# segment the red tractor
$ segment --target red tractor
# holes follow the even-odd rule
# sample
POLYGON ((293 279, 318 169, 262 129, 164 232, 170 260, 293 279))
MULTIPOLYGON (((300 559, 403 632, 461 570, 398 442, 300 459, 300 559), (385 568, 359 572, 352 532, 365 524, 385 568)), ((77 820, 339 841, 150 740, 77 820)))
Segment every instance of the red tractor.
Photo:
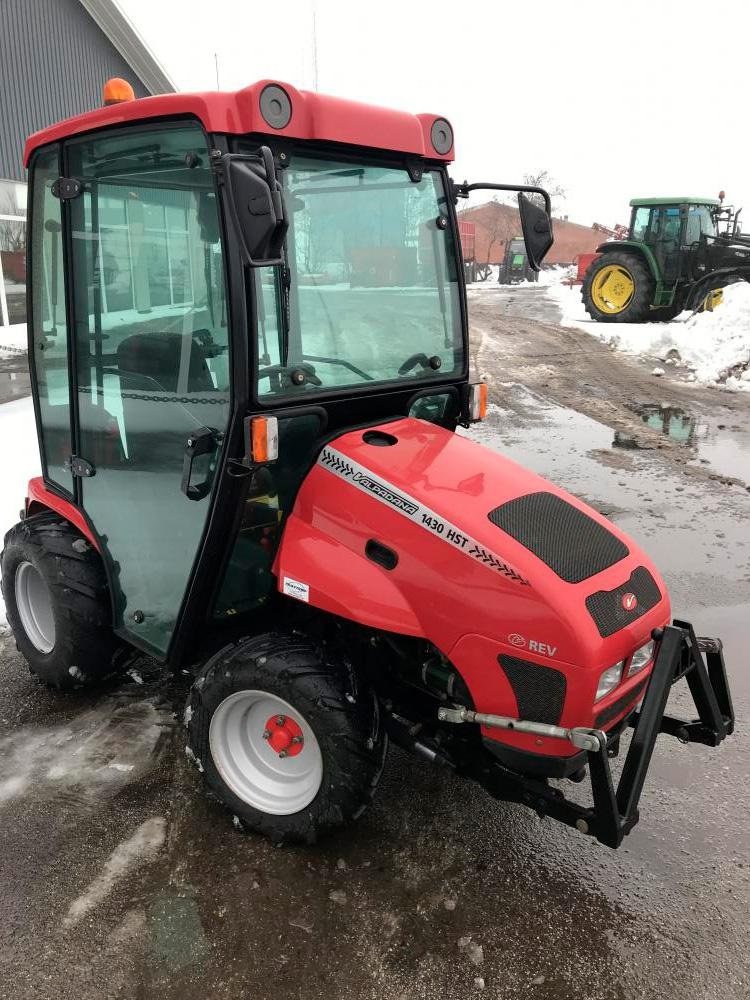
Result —
POLYGON ((454 431, 483 417, 487 387, 469 381, 469 334, 456 202, 475 188, 517 191, 528 260, 536 269, 552 243, 548 195, 535 188, 451 182, 453 131, 444 117, 383 110, 263 81, 234 93, 181 94, 118 102, 49 128, 29 138, 29 353, 43 476, 30 482, 22 519, 5 537, 1 584, 18 647, 39 679, 61 689, 92 682, 121 669, 134 649, 195 674, 185 714, 187 754, 240 824, 279 840, 310 840, 362 814, 378 783, 389 739, 478 783, 499 799, 520 802, 615 847, 638 820, 638 801, 658 733, 716 746, 733 730, 733 713, 719 641, 697 639, 689 623, 672 620, 667 588, 649 558, 615 525, 568 493, 454 431), (685 676, 698 710, 696 722, 664 715, 670 687, 685 676), (388 257, 388 277, 362 286, 351 273, 356 250, 377 258, 388 257), (589 806, 568 799, 556 779, 581 780, 588 772, 593 790, 589 806), (616 792, 609 765, 628 726, 635 727, 616 792))

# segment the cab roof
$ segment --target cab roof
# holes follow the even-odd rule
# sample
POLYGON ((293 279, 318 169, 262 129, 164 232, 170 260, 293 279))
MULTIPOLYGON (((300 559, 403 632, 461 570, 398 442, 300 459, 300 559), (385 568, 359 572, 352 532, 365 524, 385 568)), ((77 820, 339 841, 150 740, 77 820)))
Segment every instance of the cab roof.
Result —
POLYGON ((31 156, 38 147, 76 135, 104 128, 157 119, 193 117, 199 120, 207 132, 223 133, 237 135, 251 133, 314 141, 326 141, 386 150, 448 162, 454 159, 453 134, 448 152, 440 154, 432 144, 432 127, 441 116, 430 114, 415 115, 297 89, 285 83, 263 80, 233 92, 177 93, 148 97, 101 107, 79 116, 67 119, 31 135, 26 142, 23 162, 27 167, 31 156), (291 117, 284 127, 276 128, 268 124, 261 113, 261 94, 267 86, 282 87, 291 102, 291 117))
POLYGON ((682 197, 646 198, 633 198, 629 203, 631 207, 654 206, 676 206, 685 204, 696 205, 703 205, 713 207, 718 207, 722 204, 719 200, 704 197, 688 196, 682 197))

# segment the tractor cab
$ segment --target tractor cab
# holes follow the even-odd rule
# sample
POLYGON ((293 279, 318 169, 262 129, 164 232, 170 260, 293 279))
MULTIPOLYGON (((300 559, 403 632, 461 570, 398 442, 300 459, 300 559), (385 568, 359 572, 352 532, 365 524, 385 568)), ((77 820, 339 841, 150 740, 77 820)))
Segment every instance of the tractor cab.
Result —
POLYGON ((582 501, 455 431, 484 417, 488 387, 470 382, 468 321, 456 202, 478 188, 517 192, 525 258, 536 271, 552 243, 549 195, 533 185, 452 182, 453 130, 444 117, 384 110, 264 81, 234 93, 178 94, 133 101, 126 85, 107 88, 107 106, 32 135, 25 150, 30 182, 29 356, 43 476, 31 480, 21 521, 5 535, 1 584, 16 642, 36 677, 56 688, 73 688, 123 670, 137 652, 186 671, 193 679, 185 715, 188 756, 240 826, 280 840, 310 841, 363 813, 382 770, 389 740, 480 783, 498 798, 522 802, 616 848, 638 818, 638 799, 659 731, 714 745, 732 731, 733 715, 719 644, 700 644, 687 622, 671 623, 669 595, 655 567, 631 539, 582 501), (701 720, 683 723, 663 714, 671 684, 687 675, 701 720), (548 779, 581 779, 590 770, 593 806, 569 800, 548 779), (615 798, 609 763, 628 725, 637 726, 615 798))
POLYGON ((720 205, 719 200, 679 199, 632 199, 631 204, 632 212, 629 239, 642 244, 652 251, 665 283, 689 276, 690 255, 695 253, 702 242, 717 235, 717 220, 716 213, 720 205))

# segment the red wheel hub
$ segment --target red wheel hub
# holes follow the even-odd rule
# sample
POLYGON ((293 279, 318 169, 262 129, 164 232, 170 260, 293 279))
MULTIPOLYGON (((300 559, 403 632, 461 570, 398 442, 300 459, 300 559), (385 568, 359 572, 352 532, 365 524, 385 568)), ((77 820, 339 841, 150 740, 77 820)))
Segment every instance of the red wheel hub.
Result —
POLYGON ((267 720, 263 735, 273 750, 280 756, 294 756, 300 753, 305 745, 301 728, 290 716, 274 715, 267 720))

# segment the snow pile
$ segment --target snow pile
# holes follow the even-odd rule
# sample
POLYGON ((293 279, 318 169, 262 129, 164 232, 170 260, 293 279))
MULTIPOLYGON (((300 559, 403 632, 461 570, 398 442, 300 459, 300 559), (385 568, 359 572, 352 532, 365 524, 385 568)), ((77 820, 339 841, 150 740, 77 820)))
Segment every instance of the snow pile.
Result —
POLYGON ((559 283, 550 285, 547 292, 559 303, 562 314, 562 325, 577 327, 622 351, 646 357, 663 359, 670 363, 680 362, 691 368, 696 381, 706 384, 720 382, 729 388, 750 390, 750 283, 742 282, 724 289, 724 302, 712 313, 692 314, 685 312, 670 323, 616 324, 598 323, 590 319, 583 306, 580 286, 566 286, 559 283))
MULTIPOLYGON (((28 480, 40 474, 40 465, 32 400, 28 397, 0 405, 0 450, 4 468, 0 490, 0 549, 5 532, 19 520, 19 512, 23 506, 28 480)), ((6 621, 4 603, 0 595, 0 632, 6 621)))

